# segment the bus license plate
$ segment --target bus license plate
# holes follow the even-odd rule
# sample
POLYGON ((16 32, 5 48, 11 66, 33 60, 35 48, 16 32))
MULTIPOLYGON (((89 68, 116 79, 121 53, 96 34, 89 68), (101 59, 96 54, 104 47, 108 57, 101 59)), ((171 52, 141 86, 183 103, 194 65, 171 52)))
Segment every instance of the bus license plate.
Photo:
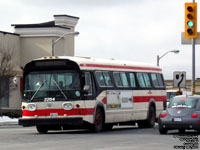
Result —
POLYGON ((174 122, 181 122, 183 120, 180 118, 174 118, 174 122))
POLYGON ((50 113, 50 116, 53 117, 58 117, 58 113, 50 113))

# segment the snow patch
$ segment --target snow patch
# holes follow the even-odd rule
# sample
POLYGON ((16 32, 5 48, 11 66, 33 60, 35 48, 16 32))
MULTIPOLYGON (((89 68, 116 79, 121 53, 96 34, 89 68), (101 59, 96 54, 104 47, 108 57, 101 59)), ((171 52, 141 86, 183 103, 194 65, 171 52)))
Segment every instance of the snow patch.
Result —
POLYGON ((11 118, 7 116, 1 116, 0 118, 0 122, 17 122, 19 120, 16 118, 11 118))

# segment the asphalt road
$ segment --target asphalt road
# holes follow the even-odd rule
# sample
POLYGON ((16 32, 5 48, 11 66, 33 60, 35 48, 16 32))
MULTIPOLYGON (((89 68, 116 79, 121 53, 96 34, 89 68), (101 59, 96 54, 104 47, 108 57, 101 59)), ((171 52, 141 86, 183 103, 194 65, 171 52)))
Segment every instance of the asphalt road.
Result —
POLYGON ((123 126, 121 127, 115 126, 113 130, 99 133, 92 133, 87 130, 78 130, 50 132, 47 134, 38 134, 35 128, 33 127, 24 128, 19 126, 0 126, 0 150, 14 150, 12 149, 19 150, 156 150, 154 149, 161 150, 173 150, 178 148, 173 146, 179 146, 178 149, 180 149, 184 141, 179 138, 184 136, 187 139, 194 137, 199 140, 198 134, 195 137, 194 132, 189 132, 184 135, 179 135, 177 130, 171 132, 167 135, 160 135, 158 131, 157 126, 153 128, 149 129, 138 129, 137 127, 123 126))

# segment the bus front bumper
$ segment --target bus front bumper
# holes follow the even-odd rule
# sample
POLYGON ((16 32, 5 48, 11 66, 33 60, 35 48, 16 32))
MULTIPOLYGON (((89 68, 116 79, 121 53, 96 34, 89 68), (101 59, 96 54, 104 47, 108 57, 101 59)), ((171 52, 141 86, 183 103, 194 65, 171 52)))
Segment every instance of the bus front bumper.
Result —
POLYGON ((82 125, 83 123, 83 118, 79 117, 74 118, 76 117, 72 118, 19 118, 18 124, 23 126, 26 127, 30 126, 45 125, 82 125))

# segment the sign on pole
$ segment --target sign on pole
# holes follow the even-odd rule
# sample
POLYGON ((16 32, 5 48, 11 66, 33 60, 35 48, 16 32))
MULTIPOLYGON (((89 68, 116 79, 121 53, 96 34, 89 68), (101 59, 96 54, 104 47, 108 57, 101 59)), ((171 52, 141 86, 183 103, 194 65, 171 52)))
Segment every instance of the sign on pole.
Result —
MULTIPOLYGON (((185 32, 181 32, 181 44, 184 45, 192 45, 192 38, 185 38, 185 32)), ((200 45, 200 32, 198 32, 198 37, 196 39, 196 43, 195 41, 196 45, 200 45)))
POLYGON ((174 88, 185 88, 186 86, 186 72, 184 71, 175 71, 173 74, 173 84, 174 88))

